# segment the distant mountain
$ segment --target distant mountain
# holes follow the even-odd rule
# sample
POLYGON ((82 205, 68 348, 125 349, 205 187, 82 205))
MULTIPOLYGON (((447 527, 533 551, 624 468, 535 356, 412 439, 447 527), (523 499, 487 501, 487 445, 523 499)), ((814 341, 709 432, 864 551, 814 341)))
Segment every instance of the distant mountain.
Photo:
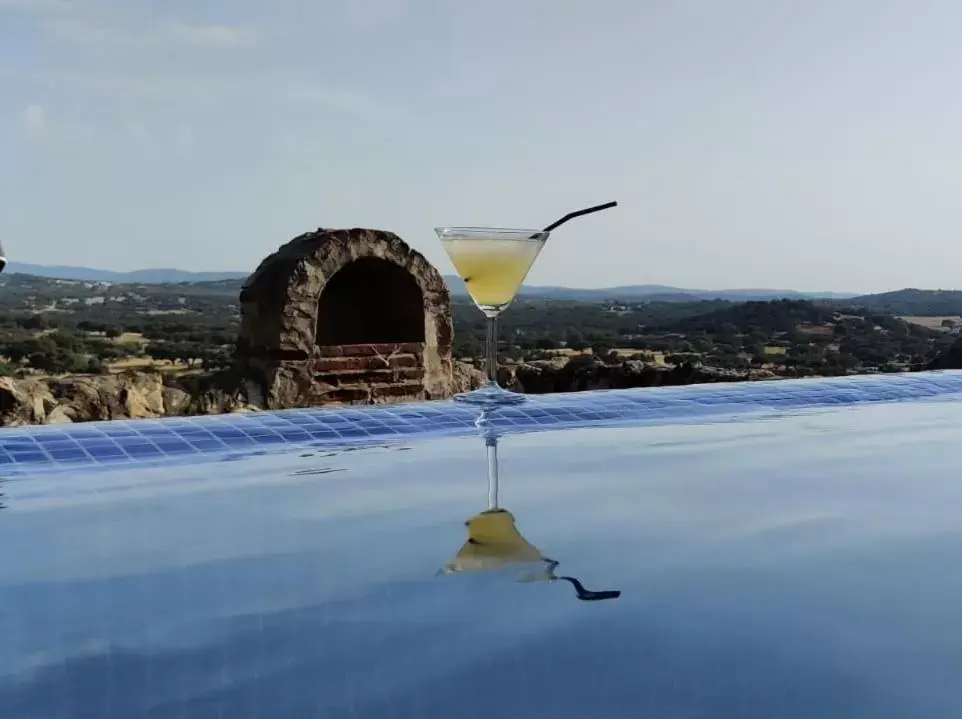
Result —
MULTIPOLYGON (((593 289, 556 286, 522 286, 518 297, 576 301, 630 300, 673 301, 679 302, 718 299, 737 301, 781 299, 848 299, 854 296, 850 293, 814 292, 806 293, 793 290, 761 289, 701 290, 653 284, 643 284, 593 289)), ((241 272, 195 272, 171 268, 155 268, 124 272, 72 266, 53 266, 16 262, 9 262, 5 273, 17 273, 59 279, 69 279, 122 284, 155 283, 214 282, 225 280, 245 279, 249 273, 241 272)), ((444 278, 454 296, 467 296, 464 283, 458 276, 449 275, 444 278)))
MULTIPOLYGON (((623 300, 676 301, 680 302, 719 299, 733 301, 766 300, 786 298, 793 299, 847 299, 853 297, 853 293, 814 292, 806 293, 793 290, 761 289, 701 290, 651 284, 592 289, 551 286, 522 286, 518 296, 533 299, 545 299, 579 301, 623 300)), ((463 281, 457 276, 444 277, 453 296, 467 296, 463 281)))
POLYGON ((130 284, 143 283, 209 282, 242 278, 246 278, 249 273, 239 272, 194 272, 170 268, 154 268, 125 272, 121 272, 84 267, 39 265, 12 261, 7 265, 6 272, 24 274, 61 279, 69 279, 130 284))
POLYGON ((181 297, 224 297, 237 299, 245 280, 237 278, 207 281, 162 283, 156 282, 109 282, 98 279, 72 279, 3 272, 0 276, 0 294, 7 300, 14 296, 32 296, 50 299, 73 298, 87 299, 97 297, 121 296, 126 294, 181 297))
POLYGON ((954 290, 927 290, 912 288, 875 294, 857 296, 850 299, 850 304, 876 312, 904 316, 962 316, 962 291, 954 290))

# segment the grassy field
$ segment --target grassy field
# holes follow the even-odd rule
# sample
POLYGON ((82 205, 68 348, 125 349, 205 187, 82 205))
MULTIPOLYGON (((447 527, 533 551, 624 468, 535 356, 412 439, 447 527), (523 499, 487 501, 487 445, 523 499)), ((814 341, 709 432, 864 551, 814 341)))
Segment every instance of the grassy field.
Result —
MULTIPOLYGON (((149 341, 141 333, 125 332, 111 340, 116 345, 129 351, 131 356, 107 362, 106 366, 108 373, 115 374, 130 370, 155 370, 172 374, 183 374, 189 370, 187 364, 181 361, 156 359, 142 354, 149 341)), ((89 335, 96 337, 104 337, 103 332, 90 332, 89 335)))
POLYGON ((141 333, 125 332, 115 339, 114 342, 121 345, 128 344, 147 344, 148 340, 145 339, 141 333))
MULTIPOLYGON (((629 348, 614 348, 612 351, 622 357, 630 357, 637 354, 649 354, 653 357, 652 362, 660 365, 665 364, 665 357, 664 353, 658 352, 646 352, 641 350, 629 348)), ((590 354, 592 350, 586 350, 582 352, 567 348, 562 348, 549 351, 561 357, 567 357, 585 354, 590 354)))
POLYGON ((947 328, 942 326, 943 320, 950 320, 958 325, 962 325, 962 316, 901 316, 900 319, 910 323, 919 325, 930 329, 947 331, 952 328, 947 328))
POLYGON ((158 360, 148 356, 141 357, 130 357, 117 360, 107 364, 107 368, 110 373, 119 373, 128 370, 138 370, 153 369, 165 372, 176 373, 181 373, 189 369, 187 364, 180 361, 162 360, 158 360))

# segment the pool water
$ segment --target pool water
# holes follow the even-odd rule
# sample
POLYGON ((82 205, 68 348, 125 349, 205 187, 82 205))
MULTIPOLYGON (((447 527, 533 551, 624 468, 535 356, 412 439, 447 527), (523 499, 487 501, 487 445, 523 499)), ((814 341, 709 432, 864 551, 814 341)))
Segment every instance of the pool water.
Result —
POLYGON ((962 575, 955 570, 962 552, 959 434, 962 402, 939 399, 791 412, 683 425, 575 429, 505 437, 501 443, 501 500, 527 539, 592 589, 621 589, 618 600, 584 603, 562 582, 517 583, 511 573, 438 574, 466 539, 464 521, 487 505, 484 448, 477 437, 446 437, 349 450, 315 449, 217 464, 34 476, 5 483, 0 534, 0 708, 10 717, 609 717, 634 715, 947 716, 962 706, 958 669, 962 656, 962 575))

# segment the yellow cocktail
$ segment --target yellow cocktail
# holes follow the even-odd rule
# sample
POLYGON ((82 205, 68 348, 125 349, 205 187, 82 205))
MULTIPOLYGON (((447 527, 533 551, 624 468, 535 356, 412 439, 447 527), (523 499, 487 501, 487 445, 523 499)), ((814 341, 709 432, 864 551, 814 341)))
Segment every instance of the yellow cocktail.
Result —
POLYGON ((467 291, 475 302, 485 313, 492 311, 499 312, 508 306, 513 299, 544 244, 544 238, 496 239, 481 241, 456 237, 442 238, 442 243, 456 270, 465 283, 467 291))
POLYGON ((490 509, 472 517, 465 522, 468 530, 468 538, 452 559, 446 563, 442 571, 446 574, 497 570, 513 566, 520 570, 516 577, 519 582, 547 581, 552 582, 560 580, 570 583, 574 588, 578 599, 585 601, 616 599, 622 594, 619 590, 596 591, 587 589, 578 578, 567 576, 557 576, 555 572, 560 563, 546 557, 518 531, 513 513, 503 509, 490 509))

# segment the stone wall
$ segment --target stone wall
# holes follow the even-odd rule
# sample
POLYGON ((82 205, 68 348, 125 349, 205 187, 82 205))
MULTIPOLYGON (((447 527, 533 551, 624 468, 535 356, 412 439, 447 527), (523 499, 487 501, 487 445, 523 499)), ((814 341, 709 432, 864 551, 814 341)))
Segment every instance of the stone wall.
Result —
POLYGON ((237 373, 244 378, 244 390, 251 402, 268 409, 316 405, 332 402, 359 402, 374 403, 446 398, 453 394, 451 347, 453 336, 448 289, 437 270, 393 232, 356 228, 339 230, 320 229, 296 238, 265 259, 250 277, 240 294, 242 316, 237 355, 237 373), (343 345, 320 344, 341 337, 343 345))
POLYGON ((319 352, 313 366, 315 384, 328 388, 325 395, 328 401, 371 404, 398 401, 416 401, 424 398, 424 348, 422 343, 402 343, 398 344, 371 344, 326 346, 318 348, 319 352))

